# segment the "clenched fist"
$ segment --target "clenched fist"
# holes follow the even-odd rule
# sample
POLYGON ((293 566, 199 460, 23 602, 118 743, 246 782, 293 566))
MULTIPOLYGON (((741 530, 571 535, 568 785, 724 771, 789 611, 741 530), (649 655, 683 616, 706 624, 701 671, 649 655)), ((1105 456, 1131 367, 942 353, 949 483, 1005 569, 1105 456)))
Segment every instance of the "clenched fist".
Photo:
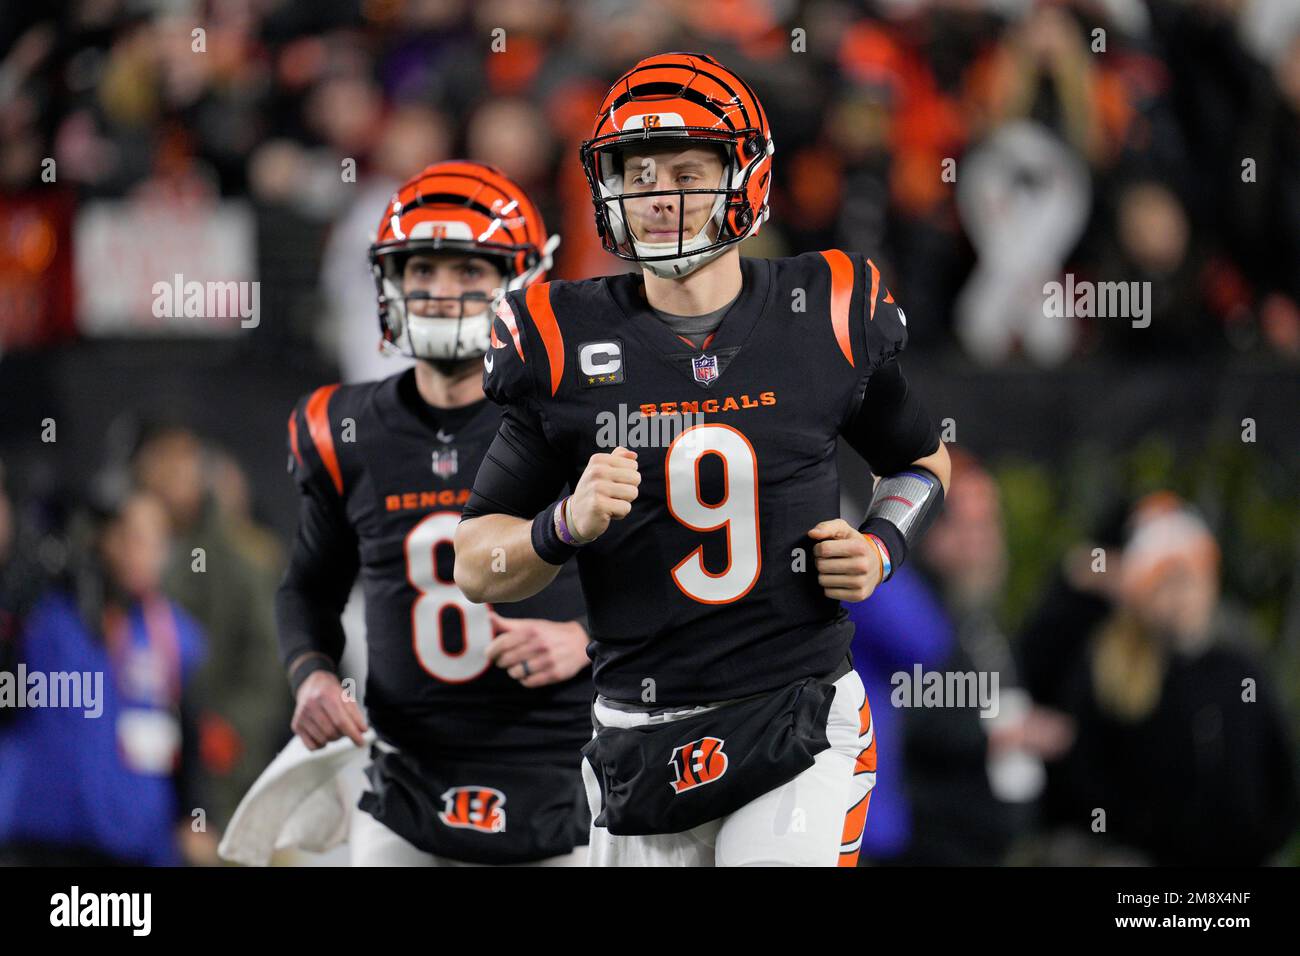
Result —
POLYGON ((582 543, 590 542, 605 532, 611 521, 625 517, 636 499, 641 478, 638 469, 636 453, 620 446, 610 453, 597 453, 591 457, 568 503, 566 516, 570 533, 582 543))
POLYGON ((882 559, 874 543, 842 518, 820 522, 808 532, 809 537, 818 542, 814 547, 815 562, 818 573, 818 581, 827 597, 840 601, 859 602, 869 597, 880 582, 883 570, 882 559))

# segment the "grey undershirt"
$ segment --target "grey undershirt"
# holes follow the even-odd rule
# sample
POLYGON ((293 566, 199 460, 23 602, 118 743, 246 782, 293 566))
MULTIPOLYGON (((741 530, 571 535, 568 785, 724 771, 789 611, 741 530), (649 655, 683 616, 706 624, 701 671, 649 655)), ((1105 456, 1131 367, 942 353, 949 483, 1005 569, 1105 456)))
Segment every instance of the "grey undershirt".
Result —
POLYGON ((687 339, 698 348, 703 348, 703 343, 718 327, 727 313, 740 296, 738 295, 720 308, 701 315, 689 316, 675 315, 650 307, 651 312, 674 333, 687 339))

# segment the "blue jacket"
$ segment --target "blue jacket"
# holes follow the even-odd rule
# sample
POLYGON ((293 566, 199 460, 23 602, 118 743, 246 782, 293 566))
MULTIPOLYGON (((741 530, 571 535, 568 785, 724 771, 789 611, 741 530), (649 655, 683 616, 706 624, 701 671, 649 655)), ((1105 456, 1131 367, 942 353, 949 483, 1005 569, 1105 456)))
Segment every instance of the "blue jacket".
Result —
POLYGON ((861 849, 865 859, 887 860, 905 851, 911 839, 911 824, 903 759, 903 729, 901 716, 891 704, 891 675, 900 671, 910 672, 916 662, 926 669, 941 667, 954 647, 955 639, 950 620, 923 577, 916 570, 904 565, 865 602, 844 605, 856 627, 852 648, 854 664, 864 684, 871 710, 879 766, 861 849))
MULTIPOLYGON (((171 866, 180 863, 173 830, 180 814, 172 774, 161 767, 143 771, 129 762, 123 742, 142 739, 131 727, 179 729, 175 705, 205 653, 200 627, 176 605, 161 600, 156 606, 170 612, 166 653, 152 649, 142 607, 137 604, 129 613, 116 654, 83 624, 72 596, 55 590, 42 598, 31 610, 21 633, 19 657, 28 673, 87 672, 100 675, 100 715, 88 716, 86 707, 34 707, 23 710, 0 734, 0 843, 34 842, 94 850, 124 861, 171 866), (171 675, 160 684, 169 691, 159 692, 150 676, 171 675)), ((144 734, 154 743, 158 735, 144 734)), ((162 747, 164 764, 169 749, 162 747)))

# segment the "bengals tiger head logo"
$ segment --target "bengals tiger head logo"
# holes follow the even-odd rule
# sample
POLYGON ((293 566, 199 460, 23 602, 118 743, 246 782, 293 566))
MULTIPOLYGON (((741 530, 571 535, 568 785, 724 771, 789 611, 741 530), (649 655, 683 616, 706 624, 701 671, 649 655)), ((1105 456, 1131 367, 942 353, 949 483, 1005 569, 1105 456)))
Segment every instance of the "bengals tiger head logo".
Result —
POLYGON ((449 826, 474 829, 487 833, 500 833, 506 831, 506 817, 504 809, 506 798, 504 793, 496 789, 487 787, 463 786, 448 789, 441 796, 445 808, 438 814, 443 823, 449 826))
POLYGON ((674 749, 669 764, 674 770, 676 779, 669 784, 676 794, 713 782, 723 776, 728 766, 728 756, 722 751, 724 740, 714 737, 705 737, 674 749))

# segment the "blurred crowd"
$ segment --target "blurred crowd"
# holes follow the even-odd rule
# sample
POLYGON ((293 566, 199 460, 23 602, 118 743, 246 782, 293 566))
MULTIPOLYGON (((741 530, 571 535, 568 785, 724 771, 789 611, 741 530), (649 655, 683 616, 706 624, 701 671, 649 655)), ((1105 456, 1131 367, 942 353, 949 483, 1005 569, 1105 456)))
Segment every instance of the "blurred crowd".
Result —
MULTIPOLYGON (((246 337, 269 365, 360 381, 397 370, 380 356, 367 244, 393 187, 426 164, 461 154, 498 165, 526 188, 563 239, 553 275, 584 278, 625 267, 600 249, 577 153, 608 84, 641 56, 666 49, 705 50, 748 78, 767 109, 776 140, 772 218, 747 251, 767 256, 842 246, 872 254, 909 314, 910 352, 967 367, 1185 361, 1284 368, 1300 360, 1300 5, 1293 0, 713 0, 321 0, 55 0, 0 7, 0 375, 32 351, 52 351, 81 337, 71 238, 79 214, 109 200, 198 223, 232 202, 251 210, 265 321, 246 337), (1137 329, 1125 318, 1045 315, 1043 285, 1068 274, 1078 281, 1150 282, 1150 325, 1137 329)), ((862 857, 873 863, 1255 863, 1299 859, 1292 654, 1299 631, 1295 481, 1260 448, 1236 443, 1233 459, 1185 447, 1155 467, 1092 457, 1092 471, 1054 477, 975 458, 954 445, 954 493, 916 558, 869 601, 854 608, 856 661, 871 698, 882 760, 862 857), (891 705, 892 677, 914 668, 1000 674, 1000 714, 891 705), (1109 484, 1110 512, 1063 513, 1071 492, 1131 465, 1137 479, 1109 484)), ((215 862, 215 842, 243 792, 288 736, 289 694, 276 660, 271 599, 283 567, 282 540, 253 517, 260 497, 235 453, 178 420, 129 422, 88 476, 0 476, 0 669, 106 673, 105 717, 0 707, 0 862, 215 862)))
MULTIPOLYGON (((209 0, 205 2, 68 0, 42 5, 10 4, 0 16, 0 190, 10 198, 33 193, 165 203, 177 216, 225 199, 250 201, 256 214, 257 267, 275 316, 259 347, 316 346, 357 379, 373 372, 373 335, 357 317, 373 311, 364 247, 393 186, 428 163, 460 154, 496 164, 526 187, 563 238, 555 274, 579 278, 623 267, 599 249, 576 151, 610 82, 641 56, 665 49, 706 49, 749 79, 767 108, 777 143, 772 217, 751 252, 766 255, 838 246, 869 252, 907 304, 916 349, 956 347, 983 364, 1025 358, 1046 366, 1095 353, 1144 358, 1173 353, 1225 358, 1240 352, 1300 357, 1300 11, 1292 0, 723 0, 475 0, 209 0), (1150 283, 1150 326, 1136 329, 1120 318, 1045 317, 1043 285, 1067 273, 1079 280, 1150 283), (58 178, 42 177, 51 158, 58 178)), ((26 236, 0 272, 0 283, 17 283, 23 270, 55 269, 41 242, 26 236)), ((0 333, 12 348, 35 335, 14 315, 0 333)))
POLYGON ((114 461, 101 470, 83 493, 11 497, 0 469, 0 670, 12 676, 17 695, 31 686, 31 675, 103 674, 104 688, 93 718, 78 708, 3 699, 0 723, 0 864, 215 864, 217 840, 244 793, 289 737, 290 702, 275 648, 273 598, 285 561, 280 539, 252 519, 243 471, 230 457, 183 426, 168 423, 136 427, 114 461))
POLYGON ((1000 613, 1009 562, 1002 493, 988 470, 966 451, 953 448, 953 491, 916 557, 870 599, 849 610, 857 626, 853 657, 868 690, 884 771, 873 794, 863 853, 874 863, 935 865, 1115 865, 1250 866, 1294 860, 1300 805, 1294 726, 1274 656, 1240 603, 1222 593, 1221 548, 1198 510, 1168 489, 1117 507, 1092 534, 1074 544, 1051 573, 1030 614, 1008 627, 1000 613), (935 706, 919 706, 897 686, 916 669, 944 674, 998 674, 997 706, 983 714, 975 704, 938 698, 935 706))

